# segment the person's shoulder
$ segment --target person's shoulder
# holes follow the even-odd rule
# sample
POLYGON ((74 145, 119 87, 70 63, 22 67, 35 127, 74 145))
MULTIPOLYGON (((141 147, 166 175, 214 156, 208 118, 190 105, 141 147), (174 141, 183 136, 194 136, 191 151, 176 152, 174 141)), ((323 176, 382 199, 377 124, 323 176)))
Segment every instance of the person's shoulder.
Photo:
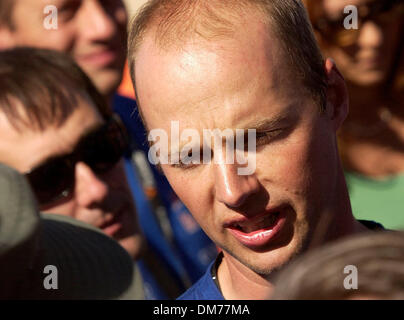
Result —
POLYGON ((218 290, 214 282, 211 278, 209 273, 204 274, 197 282, 176 300, 219 300, 223 299, 218 291, 218 290))
POLYGON ((205 274, 190 288, 176 300, 225 300, 221 293, 219 289, 212 278, 211 271, 214 262, 208 267, 208 268, 205 274))
POLYGON ((137 105, 136 100, 133 99, 119 94, 115 94, 113 97, 113 104, 114 108, 125 107, 125 106, 128 107, 128 106, 133 107, 137 107, 137 105))
MULTIPOLYGON (((117 94, 115 94, 113 98, 112 104, 114 112, 120 115, 120 116, 126 125, 126 121, 135 122, 137 126, 138 125, 141 124, 141 121, 136 100, 117 94)), ((143 125, 142 128, 143 130, 143 125)))
POLYGON ((113 98, 113 111, 118 114, 125 126, 131 136, 133 142, 141 149, 145 152, 148 151, 148 144, 146 138, 146 131, 141 119, 136 101, 130 98, 115 94, 113 98))

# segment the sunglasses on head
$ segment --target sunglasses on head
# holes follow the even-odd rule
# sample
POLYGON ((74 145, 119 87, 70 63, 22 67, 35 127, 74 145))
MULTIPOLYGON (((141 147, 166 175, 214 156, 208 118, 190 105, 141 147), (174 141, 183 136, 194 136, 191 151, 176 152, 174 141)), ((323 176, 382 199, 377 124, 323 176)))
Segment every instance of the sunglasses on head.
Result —
POLYGON ((113 116, 103 125, 84 135, 77 144, 73 152, 66 155, 58 156, 50 158, 43 163, 26 173, 24 173, 33 190, 38 202, 41 206, 50 204, 56 201, 69 196, 73 192, 75 184, 75 167, 78 162, 82 162, 89 166, 95 174, 101 174, 105 173, 114 167, 122 157, 128 148, 129 140, 127 132, 121 121, 117 116, 113 116))
POLYGON ((404 16, 404 0, 379 0, 358 8, 358 29, 346 29, 344 26, 344 21, 346 17, 337 20, 331 21, 326 18, 319 18, 313 25, 316 30, 324 37, 326 41, 330 42, 342 47, 347 47, 355 44, 359 38, 361 26, 368 20, 372 20, 381 25, 389 24, 404 16))

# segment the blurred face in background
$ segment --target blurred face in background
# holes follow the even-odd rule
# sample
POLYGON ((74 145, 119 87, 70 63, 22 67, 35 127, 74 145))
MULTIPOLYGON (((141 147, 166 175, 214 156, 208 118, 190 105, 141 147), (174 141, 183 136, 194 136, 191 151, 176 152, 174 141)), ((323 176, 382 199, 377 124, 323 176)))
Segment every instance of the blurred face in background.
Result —
POLYGON ((126 38, 127 16, 123 2, 118 0, 13 0, 14 3, 11 16, 12 26, 4 25, 0 27, 0 49, 9 48, 17 46, 28 46, 52 49, 69 53, 89 76, 102 94, 107 96, 113 94, 120 82, 126 56, 126 38), (58 25, 56 30, 49 30, 44 27, 45 18, 50 15, 43 12, 48 5, 54 5, 58 11, 58 25))
POLYGON ((320 34, 322 48, 326 54, 336 60, 338 67, 349 82, 361 86, 376 86, 382 84, 388 76, 393 64, 402 35, 404 5, 401 1, 381 0, 324 0, 320 1, 308 0, 311 13, 315 12, 314 22, 314 26, 320 34), (349 16, 350 12, 344 14, 344 8, 349 5, 355 5, 358 9, 358 29, 344 29, 344 20, 352 21, 349 16))

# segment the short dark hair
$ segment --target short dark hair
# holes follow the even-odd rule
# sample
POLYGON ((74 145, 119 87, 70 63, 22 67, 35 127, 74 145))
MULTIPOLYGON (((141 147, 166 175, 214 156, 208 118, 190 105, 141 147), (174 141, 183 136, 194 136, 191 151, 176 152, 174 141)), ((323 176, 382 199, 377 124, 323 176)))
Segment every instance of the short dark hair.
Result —
POLYGON ((11 29, 15 28, 14 27, 12 19, 12 14, 15 3, 16 0, 0 0, 0 26, 5 26, 11 29))
POLYGON ((111 113, 104 99, 87 76, 74 61, 71 57, 63 53, 45 49, 27 48, 18 48, 0 52, 0 111, 4 113, 12 126, 19 130, 23 127, 38 131, 42 131, 51 126, 61 127, 77 107, 77 98, 81 96, 90 99, 103 117, 108 117, 111 113))

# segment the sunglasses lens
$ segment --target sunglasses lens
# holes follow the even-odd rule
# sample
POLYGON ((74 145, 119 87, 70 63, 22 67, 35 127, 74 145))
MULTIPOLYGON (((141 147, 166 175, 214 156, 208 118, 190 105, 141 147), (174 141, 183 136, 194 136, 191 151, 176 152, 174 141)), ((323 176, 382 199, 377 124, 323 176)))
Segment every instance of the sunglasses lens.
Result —
POLYGON ((56 159, 48 162, 26 175, 27 178, 33 190, 40 205, 48 204, 56 200, 64 194, 62 193, 71 191, 74 185, 74 171, 71 165, 69 165, 67 160, 60 159, 56 159))
POLYGON ((389 6, 382 11, 380 13, 378 16, 378 20, 382 23, 387 24, 396 22, 398 18, 399 19, 403 17, 404 13, 404 1, 398 2, 397 0, 397 3, 394 3, 389 6))
POLYGON ((374 20, 377 24, 382 25, 395 23, 397 19, 402 17, 404 13, 404 0, 391 0, 387 1, 375 2, 373 6, 369 7, 361 7, 359 12, 360 16, 358 20, 359 25, 359 29, 345 29, 344 24, 344 19, 334 21, 330 21, 325 18, 322 18, 315 22, 315 28, 324 36, 325 40, 328 40, 339 46, 344 47, 352 46, 357 42, 362 24, 366 21, 370 19, 374 20))
POLYGON ((52 159, 25 175, 29 182, 33 190, 40 205, 47 205, 72 192, 75 182, 75 165, 78 161, 82 161, 88 165, 96 174, 104 173, 114 167, 124 154, 128 147, 128 136, 125 129, 118 119, 112 118, 108 123, 99 129, 87 135, 78 145, 73 153, 67 156, 52 159))
POLYGON ((111 120, 107 125, 90 135, 80 147, 80 152, 82 156, 82 160, 96 173, 103 173, 109 170, 116 165, 123 155, 128 146, 128 139, 125 131, 115 120, 111 120))

